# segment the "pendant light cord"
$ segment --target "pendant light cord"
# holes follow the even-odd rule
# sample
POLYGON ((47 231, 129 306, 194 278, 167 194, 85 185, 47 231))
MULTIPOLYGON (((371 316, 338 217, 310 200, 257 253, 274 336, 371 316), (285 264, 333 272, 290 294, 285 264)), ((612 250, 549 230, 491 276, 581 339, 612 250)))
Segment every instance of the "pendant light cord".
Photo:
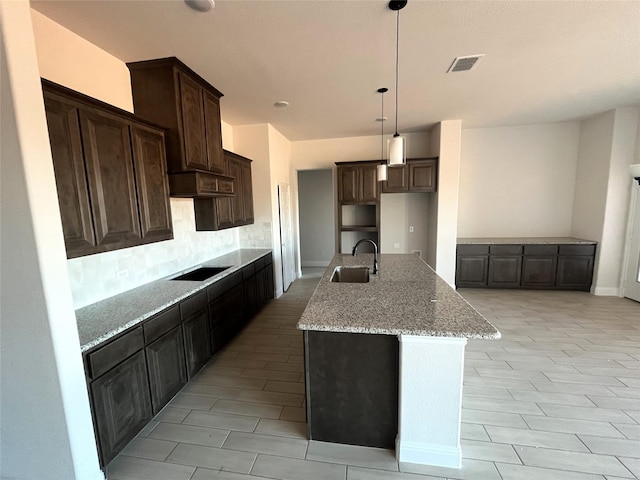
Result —
POLYGON ((398 136, 398 89, 399 55, 399 16, 400 10, 397 10, 397 14, 396 45, 396 83, 395 94, 396 98, 395 125, 395 136, 398 136))
POLYGON ((384 160, 384 92, 381 92, 382 101, 381 116, 381 160, 384 160))

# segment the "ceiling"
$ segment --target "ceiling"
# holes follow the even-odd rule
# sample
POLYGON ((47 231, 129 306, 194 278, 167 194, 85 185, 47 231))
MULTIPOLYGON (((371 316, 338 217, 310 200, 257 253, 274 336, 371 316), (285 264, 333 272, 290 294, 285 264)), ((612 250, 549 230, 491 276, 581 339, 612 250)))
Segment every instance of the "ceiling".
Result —
MULTIPOLYGON (((327 0, 279 1, 216 0, 215 8, 204 14, 193 11, 180 0, 52 0, 31 2, 35 9, 125 62, 176 56, 225 94, 221 102, 223 120, 232 125, 270 123, 291 141, 379 134, 380 96, 375 90, 384 86, 390 89, 385 99, 386 133, 393 130, 394 77, 396 14, 387 8, 387 1, 327 0), (291 103, 288 108, 276 108, 273 104, 282 99, 291 103)), ((640 105, 640 0, 629 1, 440 1, 410 0, 400 14, 399 132, 424 131, 441 120, 462 119, 464 128, 506 126, 578 120, 619 106, 640 105), (450 74, 445 73, 456 56, 486 54, 473 71, 450 74)))

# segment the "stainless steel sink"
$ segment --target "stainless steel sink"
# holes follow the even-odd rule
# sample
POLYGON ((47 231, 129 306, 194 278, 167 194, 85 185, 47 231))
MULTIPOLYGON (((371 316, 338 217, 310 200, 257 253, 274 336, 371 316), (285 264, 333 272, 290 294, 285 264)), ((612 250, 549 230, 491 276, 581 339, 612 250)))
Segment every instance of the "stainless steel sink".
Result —
POLYGON ((370 276, 370 272, 368 267, 353 267, 339 266, 334 269, 334 271, 332 275, 330 281, 336 283, 365 283, 369 282, 370 276))
POLYGON ((202 281, 207 279, 217 274, 222 272, 231 267, 202 267, 184 274, 171 279, 171 280, 194 281, 202 281))

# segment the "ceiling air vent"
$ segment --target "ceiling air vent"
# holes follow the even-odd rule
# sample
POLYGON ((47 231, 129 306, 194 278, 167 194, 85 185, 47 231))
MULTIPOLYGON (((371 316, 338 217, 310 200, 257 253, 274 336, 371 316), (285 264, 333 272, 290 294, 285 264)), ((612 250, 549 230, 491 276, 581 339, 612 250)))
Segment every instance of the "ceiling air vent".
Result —
POLYGON ((472 70, 477 64, 484 56, 484 54, 479 54, 477 55, 473 55, 460 57, 456 57, 447 72, 448 73, 466 71, 472 70))

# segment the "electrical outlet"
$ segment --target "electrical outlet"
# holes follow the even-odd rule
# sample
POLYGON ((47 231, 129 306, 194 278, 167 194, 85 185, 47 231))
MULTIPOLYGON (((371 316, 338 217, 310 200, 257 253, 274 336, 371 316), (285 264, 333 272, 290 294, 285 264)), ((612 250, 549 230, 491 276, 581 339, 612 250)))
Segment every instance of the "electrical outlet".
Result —
POLYGON ((117 279, 124 279, 128 277, 128 270, 120 270, 116 272, 117 279))
POLYGON ((400 243, 398 242, 396 242, 393 244, 394 248, 395 249, 399 249, 400 247, 400 243))
POLYGON ((414 232, 414 228, 413 226, 409 226, 409 232, 412 233, 414 232))

